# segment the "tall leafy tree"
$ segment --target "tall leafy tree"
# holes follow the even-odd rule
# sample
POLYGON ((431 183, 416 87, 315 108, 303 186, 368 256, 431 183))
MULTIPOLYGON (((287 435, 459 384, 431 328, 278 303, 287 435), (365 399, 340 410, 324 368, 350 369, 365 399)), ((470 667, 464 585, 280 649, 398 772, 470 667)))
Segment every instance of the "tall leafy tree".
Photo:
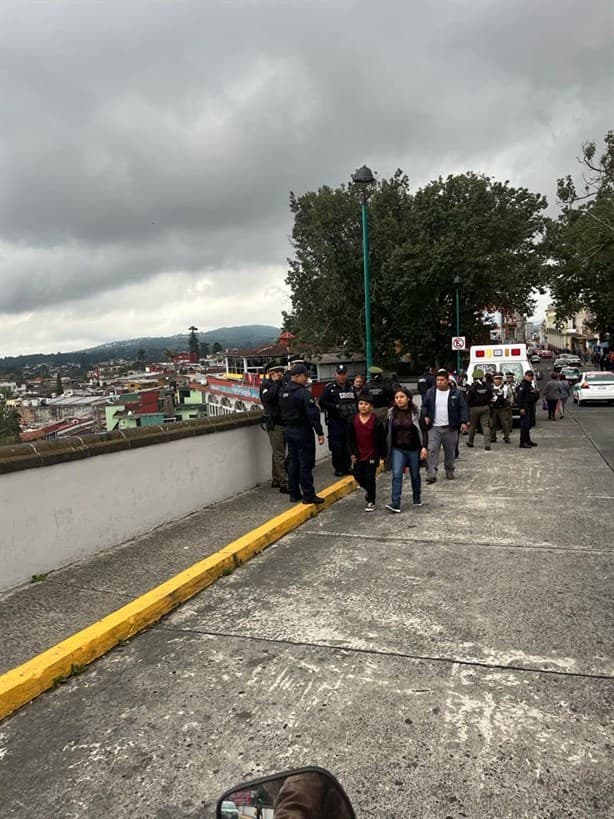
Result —
MULTIPOLYGON (((372 329, 375 359, 389 363, 403 350, 422 362, 451 361, 450 339, 455 333, 455 276, 461 278, 461 333, 477 343, 488 333, 483 318, 485 309, 531 311, 531 289, 543 286, 544 274, 541 248, 546 200, 540 195, 472 173, 439 178, 412 195, 407 177, 399 170, 392 178, 378 181, 369 200, 369 221, 372 329)), ((333 190, 327 186, 299 197, 290 194, 290 208, 295 217, 292 238, 295 255, 290 261, 287 282, 291 287, 292 311, 284 316, 285 326, 303 341, 317 345, 364 349, 364 301, 359 191, 352 185, 333 190)))
POLYGON ((583 147, 579 162, 582 168, 583 185, 579 190, 571 175, 559 179, 557 191, 561 212, 558 219, 550 225, 548 233, 548 247, 551 259, 550 274, 550 286, 559 319, 563 320, 583 308, 587 308, 593 316, 593 328, 603 334, 614 333, 614 130, 605 135, 603 151, 599 153, 595 142, 587 142, 583 147))
POLYGON ((56 378, 56 395, 62 395, 64 391, 63 388, 62 377, 60 372, 58 372, 56 378))

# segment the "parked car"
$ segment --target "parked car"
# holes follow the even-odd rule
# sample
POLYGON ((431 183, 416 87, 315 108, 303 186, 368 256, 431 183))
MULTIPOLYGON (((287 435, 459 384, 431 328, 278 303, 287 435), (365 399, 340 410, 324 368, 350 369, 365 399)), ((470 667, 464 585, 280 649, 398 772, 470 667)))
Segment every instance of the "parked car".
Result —
POLYGON ((567 359, 561 358, 556 358, 553 364, 553 370, 556 372, 560 372, 563 367, 568 366, 569 366, 567 359))
POLYGON ((539 354, 541 358, 548 359, 554 358, 553 357, 553 352, 550 350, 540 350, 538 354, 539 354))
POLYGON ((614 403, 614 372, 606 371, 592 371, 582 373, 580 380, 573 386, 573 400, 580 406, 589 402, 601 402, 614 403))
POLYGON ((582 376, 582 372, 576 367, 564 366, 560 371, 561 375, 563 375, 569 383, 573 385, 579 382, 582 376))
POLYGON ((535 364, 540 364, 541 362, 541 358, 539 354, 535 353, 530 356, 530 363, 535 364))

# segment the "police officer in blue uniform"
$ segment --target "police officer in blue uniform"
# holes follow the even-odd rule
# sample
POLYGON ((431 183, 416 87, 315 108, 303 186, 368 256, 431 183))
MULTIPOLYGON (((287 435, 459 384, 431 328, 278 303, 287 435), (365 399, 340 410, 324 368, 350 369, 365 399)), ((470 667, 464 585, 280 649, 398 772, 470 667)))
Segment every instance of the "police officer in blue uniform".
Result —
POLYGON ((305 387, 308 376, 308 369, 303 363, 293 364, 290 373, 290 381, 282 387, 279 399, 279 405, 282 421, 285 427, 286 439, 288 450, 288 485, 291 501, 298 502, 320 504, 324 503, 324 499, 315 494, 312 470, 315 465, 315 451, 314 430, 321 446, 324 442, 324 435, 320 420, 320 413, 312 395, 305 387))
POLYGON ((343 364, 339 364, 336 369, 336 379, 325 387, 320 397, 319 402, 321 409, 325 412, 328 429, 328 440, 332 458, 332 463, 335 476, 350 474, 350 458, 347 443, 347 426, 357 412, 357 394, 354 388, 348 381, 347 367, 343 364))

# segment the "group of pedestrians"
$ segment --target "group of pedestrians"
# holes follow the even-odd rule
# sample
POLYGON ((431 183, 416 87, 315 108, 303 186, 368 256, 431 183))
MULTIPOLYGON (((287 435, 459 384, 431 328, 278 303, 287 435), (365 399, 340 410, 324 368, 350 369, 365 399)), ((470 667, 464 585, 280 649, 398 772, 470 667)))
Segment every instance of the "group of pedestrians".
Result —
POLYGON ((481 430, 487 452, 497 440, 497 431, 501 431, 504 443, 511 444, 512 406, 516 400, 520 413, 520 448, 537 446, 531 439, 530 431, 535 422, 535 405, 539 397, 532 370, 527 371, 520 384, 516 384, 512 373, 491 374, 476 370, 471 384, 463 391, 444 368, 435 372, 429 367, 417 381, 422 407, 417 406, 410 391, 404 386, 385 377, 380 367, 370 367, 368 381, 358 375, 351 381, 345 365, 337 366, 334 380, 326 386, 317 402, 305 385, 309 374, 306 366, 300 361, 287 370, 281 365, 270 367, 260 389, 264 410, 263 423, 269 435, 272 451, 273 486, 288 494, 292 502, 321 504, 325 501, 316 494, 314 486, 315 447, 314 432, 320 446, 325 442, 319 412, 324 411, 334 476, 352 475, 364 490, 367 512, 375 511, 377 470, 382 460, 392 473, 391 499, 386 508, 392 513, 400 513, 403 482, 406 474, 411 482, 413 505, 421 506, 421 467, 425 467, 427 484, 437 483, 442 449, 445 479, 454 480, 461 434, 468 433, 467 447, 474 447, 476 433, 481 430))
POLYGON ((572 386, 563 372, 559 373, 553 372, 549 380, 544 387, 544 409, 547 411, 549 420, 553 421, 557 420, 557 412, 560 418, 564 418, 565 409, 566 403, 571 394, 572 386))

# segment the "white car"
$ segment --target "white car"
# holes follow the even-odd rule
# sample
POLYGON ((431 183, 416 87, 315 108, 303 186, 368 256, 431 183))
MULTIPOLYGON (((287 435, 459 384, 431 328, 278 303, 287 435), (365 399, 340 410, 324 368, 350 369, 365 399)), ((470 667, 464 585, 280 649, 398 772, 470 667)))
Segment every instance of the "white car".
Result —
POLYGON ((236 805, 233 801, 227 800, 223 800, 221 807, 221 814, 224 819, 239 819, 239 812, 236 805))
POLYGON ((583 403, 592 402, 601 402, 614 403, 614 373, 607 371, 591 371, 582 373, 580 380, 573 386, 573 399, 579 406, 583 403))

